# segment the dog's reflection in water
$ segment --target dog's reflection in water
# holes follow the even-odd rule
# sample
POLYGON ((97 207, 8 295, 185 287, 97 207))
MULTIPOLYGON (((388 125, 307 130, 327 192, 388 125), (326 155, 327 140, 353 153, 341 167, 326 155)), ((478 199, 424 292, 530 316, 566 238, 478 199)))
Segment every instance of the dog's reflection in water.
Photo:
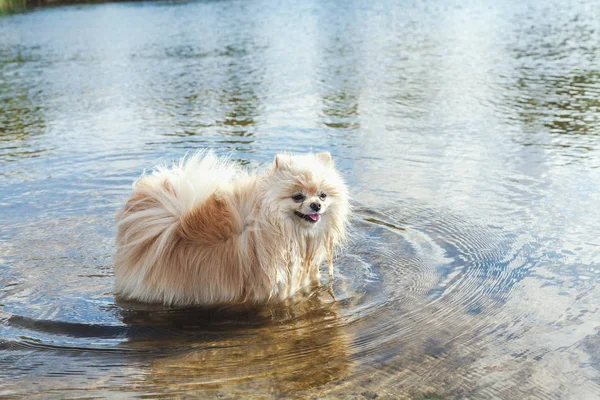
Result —
POLYGON ((281 304, 265 306, 235 306, 171 310, 152 308, 152 306, 128 305, 129 309, 122 311, 123 321, 129 325, 149 330, 143 337, 133 338, 125 344, 130 349, 150 354, 148 373, 139 384, 146 392, 150 384, 157 392, 178 393, 185 391, 203 389, 256 391, 265 393, 290 392, 313 388, 346 376, 351 368, 348 352, 350 339, 344 331, 339 313, 339 306, 326 288, 321 288, 309 295, 299 296, 281 304))

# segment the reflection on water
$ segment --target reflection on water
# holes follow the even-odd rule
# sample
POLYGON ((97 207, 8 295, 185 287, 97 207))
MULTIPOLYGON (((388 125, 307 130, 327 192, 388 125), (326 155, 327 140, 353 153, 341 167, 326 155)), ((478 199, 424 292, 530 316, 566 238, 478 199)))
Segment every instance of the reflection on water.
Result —
MULTIPOLYGON (((168 353, 153 359, 144 382, 143 393, 152 387, 170 394, 182 394, 189 390, 206 390, 227 388, 255 392, 264 387, 275 387, 277 391, 290 393, 316 387, 344 377, 349 371, 351 363, 348 352, 349 339, 340 328, 341 323, 336 312, 336 304, 331 302, 331 296, 325 305, 316 297, 286 308, 255 310, 248 314, 238 311, 230 314, 221 310, 216 311, 207 318, 201 313, 189 311, 181 315, 182 320, 168 314, 162 322, 172 330, 174 325, 181 329, 178 335, 172 335, 161 340, 129 341, 126 346, 141 351, 159 348, 170 349, 168 353)), ((146 313, 139 316, 145 325, 152 321, 146 313)))
POLYGON ((215 2, 111 4, 43 9, 0 17, 0 208, 0 396, 93 397, 279 396, 375 398, 594 398, 600 396, 599 313, 600 248, 597 205, 600 200, 599 106, 600 86, 599 7, 591 0, 569 2, 446 2, 361 4, 309 2, 285 5, 266 2, 215 2), (132 180, 145 168, 206 146, 254 168, 269 162, 277 151, 331 151, 350 185, 355 204, 350 245, 336 263, 336 278, 310 295, 273 307, 172 309, 115 301, 113 293, 114 214, 127 198, 132 180))

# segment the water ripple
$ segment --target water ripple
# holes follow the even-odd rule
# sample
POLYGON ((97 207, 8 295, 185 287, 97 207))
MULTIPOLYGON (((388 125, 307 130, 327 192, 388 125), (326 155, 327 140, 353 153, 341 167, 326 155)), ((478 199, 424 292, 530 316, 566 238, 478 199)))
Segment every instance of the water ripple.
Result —
POLYGON ((592 0, 561 1, 482 4, 451 1, 358 4, 237 2, 131 3, 41 9, 0 17, 0 208, 0 355, 2 395, 28 397, 104 397, 125 396, 186 397, 195 392, 207 397, 276 397, 281 395, 327 398, 598 398, 598 284, 600 280, 597 205, 600 200, 598 8, 592 0), (331 151, 356 200, 350 245, 336 262, 336 278, 309 295, 277 306, 174 309, 116 301, 113 294, 114 215, 126 200, 132 181, 146 169, 206 146, 251 168, 269 165, 277 152, 331 151))

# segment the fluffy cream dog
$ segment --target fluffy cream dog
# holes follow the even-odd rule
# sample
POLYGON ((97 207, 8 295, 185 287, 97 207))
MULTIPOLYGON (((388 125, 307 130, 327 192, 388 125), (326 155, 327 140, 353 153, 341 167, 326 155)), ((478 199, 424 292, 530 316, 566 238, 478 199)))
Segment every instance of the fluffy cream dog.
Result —
POLYGON ((218 158, 210 152, 200 152, 169 168, 160 168, 142 177, 134 184, 132 197, 118 216, 117 252, 114 263, 117 294, 124 298, 174 305, 210 304, 230 302, 250 302, 261 303, 285 299, 299 290, 319 283, 319 267, 326 258, 329 262, 330 275, 333 271, 332 259, 336 249, 345 242, 349 208, 348 192, 345 183, 335 168, 330 153, 276 156, 273 165, 261 173, 248 173, 231 161, 218 158))

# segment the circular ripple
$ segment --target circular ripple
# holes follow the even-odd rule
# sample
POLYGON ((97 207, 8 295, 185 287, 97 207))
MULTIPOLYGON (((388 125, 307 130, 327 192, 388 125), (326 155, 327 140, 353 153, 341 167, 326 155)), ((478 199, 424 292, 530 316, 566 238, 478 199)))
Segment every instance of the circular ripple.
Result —
MULTIPOLYGON (((460 218, 422 207, 404 207, 402 213, 394 209, 376 210, 357 206, 349 248, 338 258, 335 279, 312 293, 277 306, 174 309, 133 303, 114 303, 111 293, 112 277, 104 252, 90 255, 78 265, 63 254, 101 237, 104 233, 75 218, 64 218, 58 229, 77 228, 82 234, 79 241, 64 242, 65 236, 53 234, 43 238, 25 234, 12 244, 41 249, 28 260, 13 259, 11 283, 3 289, 4 347, 12 349, 12 354, 23 352, 45 360, 66 355, 95 360, 96 365, 118 365, 119 379, 130 382, 141 379, 145 391, 152 389, 172 395, 194 388, 215 389, 223 387, 262 392, 264 387, 276 386, 278 391, 290 392, 312 388, 349 376, 371 365, 393 364, 395 370, 407 365, 426 367, 414 358, 443 356, 451 343, 458 341, 466 346, 477 331, 490 325, 495 312, 521 271, 519 253, 510 237, 498 229, 473 226, 460 218), (31 276, 33 269, 40 276, 63 273, 62 285, 49 285, 42 279, 26 282, 18 277, 31 276), (73 294, 73 286, 81 288, 81 292, 73 294)), ((45 376, 44 363, 28 363, 29 373, 45 376)), ((59 364, 57 373, 79 376, 82 369, 72 371, 59 364)), ((52 232, 36 224, 30 231, 52 232)), ((425 370, 414 370, 415 374, 429 373, 425 370)), ((3 362, 14 361, 12 357, 5 357, 3 362)))

